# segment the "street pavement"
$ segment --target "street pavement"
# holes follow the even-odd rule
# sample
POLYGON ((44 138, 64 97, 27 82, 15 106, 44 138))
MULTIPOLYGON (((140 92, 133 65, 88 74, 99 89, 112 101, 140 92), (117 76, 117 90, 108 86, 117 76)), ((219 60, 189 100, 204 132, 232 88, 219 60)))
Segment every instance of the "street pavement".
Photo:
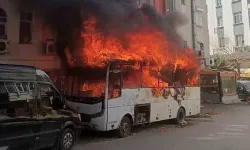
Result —
POLYGON ((250 150, 250 105, 243 103, 239 104, 227 105, 205 105, 202 112, 208 116, 206 119, 195 118, 188 121, 188 125, 183 128, 172 124, 169 122, 156 123, 148 127, 137 127, 134 134, 129 137, 121 139, 113 137, 111 133, 90 133, 80 138, 74 148, 74 150, 144 150, 185 150, 189 149, 196 150, 250 150), (212 115, 212 119, 208 117, 212 115))

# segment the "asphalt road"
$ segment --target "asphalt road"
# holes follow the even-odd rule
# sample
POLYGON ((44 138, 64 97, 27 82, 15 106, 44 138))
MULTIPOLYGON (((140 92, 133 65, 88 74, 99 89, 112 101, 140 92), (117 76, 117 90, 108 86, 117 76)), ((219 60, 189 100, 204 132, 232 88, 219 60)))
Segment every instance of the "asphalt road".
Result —
POLYGON ((186 150, 188 149, 197 150, 250 150, 250 106, 246 104, 239 104, 235 105, 209 105, 205 106, 205 112, 213 116, 212 119, 208 119, 202 120, 198 119, 190 122, 186 127, 182 128, 177 127, 167 122, 160 123, 154 124, 149 127, 141 127, 136 129, 135 134, 127 138, 121 139, 113 137, 111 133, 89 133, 80 139, 79 139, 77 144, 75 145, 74 150, 144 150, 186 150))

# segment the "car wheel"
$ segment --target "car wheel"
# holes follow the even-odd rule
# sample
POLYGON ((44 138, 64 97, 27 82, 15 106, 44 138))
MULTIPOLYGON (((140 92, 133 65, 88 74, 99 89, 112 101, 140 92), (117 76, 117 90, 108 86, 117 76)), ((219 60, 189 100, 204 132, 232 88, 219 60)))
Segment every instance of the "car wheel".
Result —
POLYGON ((177 113, 177 118, 176 116, 175 122, 178 124, 182 124, 185 120, 186 114, 184 109, 183 108, 179 108, 178 112, 177 113))
POLYGON ((118 136, 122 138, 129 136, 131 132, 132 128, 132 123, 130 119, 127 117, 125 115, 121 121, 118 131, 118 136))
POLYGON ((60 141, 59 150, 71 150, 74 144, 75 140, 75 133, 72 129, 68 128, 66 128, 63 132, 61 136, 60 141))

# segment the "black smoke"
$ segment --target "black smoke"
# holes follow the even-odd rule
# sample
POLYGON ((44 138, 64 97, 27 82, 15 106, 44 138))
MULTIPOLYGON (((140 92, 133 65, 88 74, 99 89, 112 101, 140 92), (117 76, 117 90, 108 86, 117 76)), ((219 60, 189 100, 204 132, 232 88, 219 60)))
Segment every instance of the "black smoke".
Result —
POLYGON ((87 19, 91 14, 98 18, 98 27, 103 34, 112 34, 120 39, 124 42, 123 46, 126 47, 126 41, 123 40, 125 32, 137 30, 144 25, 147 24, 153 25, 160 29, 163 32, 167 34, 170 39, 177 43, 181 41, 181 38, 176 31, 176 27, 185 23, 185 18, 177 12, 172 12, 165 16, 156 11, 152 6, 145 4, 138 8, 135 0, 19 0, 18 9, 25 9, 32 10, 36 11, 38 15, 45 19, 46 23, 50 25, 56 31, 57 35, 56 41, 57 49, 57 54, 61 59, 63 63, 65 68, 69 68, 68 67, 64 50, 68 48, 75 59, 84 45, 81 38, 82 25, 83 21, 87 19))

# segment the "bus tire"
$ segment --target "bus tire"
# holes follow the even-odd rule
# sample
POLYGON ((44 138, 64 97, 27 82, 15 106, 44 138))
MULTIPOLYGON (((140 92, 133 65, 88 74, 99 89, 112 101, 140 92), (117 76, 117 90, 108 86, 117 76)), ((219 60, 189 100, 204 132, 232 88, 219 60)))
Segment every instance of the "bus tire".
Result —
POLYGON ((124 116, 121 121, 121 122, 117 131, 118 132, 117 135, 121 138, 123 138, 129 136, 132 130, 132 123, 129 117, 125 116, 124 116))
POLYGON ((184 108, 179 108, 178 113, 177 111, 177 116, 175 120, 176 124, 183 124, 184 120, 185 122, 186 114, 184 108))

